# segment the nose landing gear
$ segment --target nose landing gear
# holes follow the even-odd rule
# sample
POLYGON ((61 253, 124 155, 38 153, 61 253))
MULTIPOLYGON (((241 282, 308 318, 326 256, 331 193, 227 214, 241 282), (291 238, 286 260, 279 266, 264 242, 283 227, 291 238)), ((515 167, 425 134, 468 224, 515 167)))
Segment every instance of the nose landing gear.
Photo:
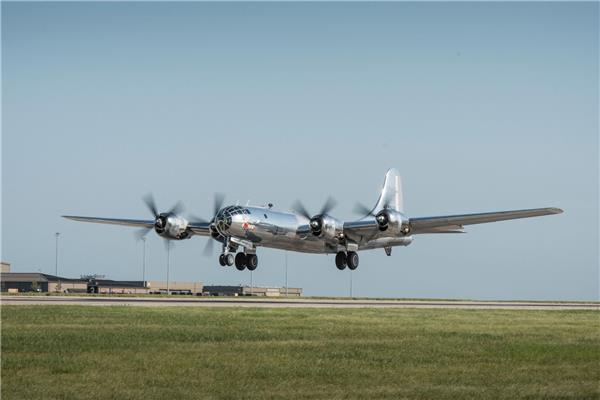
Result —
POLYGON ((359 263, 359 257, 357 252, 352 251, 346 252, 341 251, 336 254, 335 261, 336 266, 339 270, 343 270, 347 265, 350 270, 354 270, 358 267, 359 263))

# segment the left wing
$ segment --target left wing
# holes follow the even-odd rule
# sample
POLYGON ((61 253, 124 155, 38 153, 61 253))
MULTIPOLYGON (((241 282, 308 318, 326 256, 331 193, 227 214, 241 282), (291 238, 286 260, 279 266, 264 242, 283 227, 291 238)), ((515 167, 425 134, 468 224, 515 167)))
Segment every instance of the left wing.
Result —
POLYGON ((409 218, 412 233, 416 234, 429 233, 452 233, 462 231, 463 225, 469 225, 516 219, 533 217, 556 214, 560 214, 564 210, 557 208, 540 208, 536 209, 517 210, 472 214, 453 215, 445 216, 409 218))
POLYGON ((122 219, 112 218, 85 217, 83 216, 72 216, 64 215, 63 218, 65 218, 77 221, 107 224, 115 225, 128 226, 142 228, 153 228, 155 221, 153 220, 122 219))
MULTIPOLYGON (((62 217, 77 221, 96 223, 105 224, 126 226, 150 229, 154 228, 155 220, 145 220, 129 219, 109 218, 88 217, 80 216, 70 216, 66 215, 62 217)), ((188 230, 193 234, 197 235, 206 236, 210 236, 210 223, 206 222, 189 222, 187 226, 188 230)))

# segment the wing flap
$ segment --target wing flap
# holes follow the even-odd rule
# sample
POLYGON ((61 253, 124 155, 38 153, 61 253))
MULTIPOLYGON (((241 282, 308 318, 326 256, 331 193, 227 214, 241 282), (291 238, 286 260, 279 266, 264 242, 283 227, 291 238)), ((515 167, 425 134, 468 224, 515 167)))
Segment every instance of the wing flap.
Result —
POLYGON ((559 214, 564 210, 557 208, 539 208, 537 209, 531 209, 469 214, 443 216, 411 218, 410 221, 412 232, 416 234, 421 233, 443 233, 441 232, 432 232, 432 230, 440 230, 440 228, 445 228, 448 230, 456 230, 457 226, 461 228, 464 225, 469 225, 493 222, 516 219, 542 216, 546 215, 559 214))
POLYGON ((449 226, 439 227, 421 230, 417 233, 439 234, 440 233, 465 233, 464 229, 462 225, 451 225, 449 226))

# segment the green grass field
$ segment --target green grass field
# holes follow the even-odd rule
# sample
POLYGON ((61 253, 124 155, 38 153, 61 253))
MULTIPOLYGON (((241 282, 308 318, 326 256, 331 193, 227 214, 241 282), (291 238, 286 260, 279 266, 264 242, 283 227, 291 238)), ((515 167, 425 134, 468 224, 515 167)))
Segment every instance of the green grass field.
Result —
POLYGON ((1 379, 2 399, 169 399, 240 398, 333 399, 337 398, 510 399, 600 399, 600 313, 593 311, 370 309, 258 309, 175 307, 156 308, 113 306, 2 306, 1 379))

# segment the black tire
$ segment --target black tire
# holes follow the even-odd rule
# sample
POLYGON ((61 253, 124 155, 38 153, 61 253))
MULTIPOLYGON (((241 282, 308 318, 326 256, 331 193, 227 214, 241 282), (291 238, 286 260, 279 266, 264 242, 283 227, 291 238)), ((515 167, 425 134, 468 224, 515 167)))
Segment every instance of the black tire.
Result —
POLYGON ((224 267, 226 266, 226 263, 224 255, 225 254, 221 254, 219 257, 219 261, 220 265, 224 267))
POLYGON ((349 268, 349 269, 354 270, 358 267, 359 263, 359 258, 358 253, 354 252, 348 252, 347 255, 347 264, 349 268))
POLYGON ((347 257, 345 252, 341 251, 336 254, 335 261, 336 267, 340 270, 346 269, 345 268, 347 264, 347 257))
POLYGON ((236 254, 235 259, 235 264, 236 268, 240 269, 241 266, 243 271, 243 267, 246 265, 247 259, 245 253, 241 252, 240 252, 236 254))
POLYGON ((258 264, 258 257, 255 255, 257 254, 248 254, 246 257, 246 264, 247 268, 251 271, 253 271, 257 268, 258 264))
POLYGON ((225 258, 224 256, 227 265, 230 266, 234 265, 234 258, 233 254, 230 253, 226 255, 225 254, 225 258))
POLYGON ((243 271, 246 267, 246 265, 244 264, 240 265, 236 265, 236 269, 239 271, 243 271))

